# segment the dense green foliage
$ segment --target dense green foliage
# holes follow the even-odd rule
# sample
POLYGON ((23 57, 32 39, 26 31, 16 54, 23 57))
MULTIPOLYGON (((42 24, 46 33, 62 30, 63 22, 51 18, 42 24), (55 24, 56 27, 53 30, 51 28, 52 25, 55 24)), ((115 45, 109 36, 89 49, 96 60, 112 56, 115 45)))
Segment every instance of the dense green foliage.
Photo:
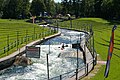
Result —
MULTIPOLYGON (((119 67, 120 61, 120 43, 119 45, 120 38, 120 34, 119 36, 120 30, 120 25, 118 23, 109 22, 109 21, 103 19, 97 18, 82 18, 80 19, 72 20, 73 28, 74 29, 84 30, 84 27, 90 27, 91 24, 93 27, 95 42, 95 49, 97 53, 101 58, 102 60, 106 60, 107 58, 109 44, 111 33, 111 29, 112 31, 113 24, 118 24, 117 26, 119 27, 115 30, 114 48, 113 53, 113 55, 111 61, 110 70, 108 78, 106 79, 105 80, 120 80, 119 74, 120 66, 119 67)), ((99 72, 90 80, 104 80, 104 74, 105 69, 105 65, 104 65, 100 68, 99 72)), ((60 22, 59 24, 60 26, 70 28, 70 21, 66 21, 64 22, 60 22)))
POLYGON ((63 8, 62 10, 64 14, 69 13, 76 16, 76 17, 80 16, 81 17, 99 17, 107 19, 120 19, 119 14, 120 16, 120 9, 119 11, 120 7, 120 0, 62 0, 62 4, 63 8))
POLYGON ((1 17, 6 18, 12 18, 14 19, 19 18, 26 18, 27 14, 28 16, 29 10, 30 5, 29 0, 4 0, 4 4, 5 2, 3 9, 2 8, 3 14, 3 16, 1 17))
POLYGON ((41 13, 45 13, 44 12, 46 9, 45 5, 43 0, 33 0, 31 6, 31 11, 32 15, 36 16, 34 15, 39 16, 41 11, 41 13))
POLYGON ((56 8, 54 0, 32 0, 31 4, 30 1, 31 0, 0 0, 0 17, 7 19, 11 18, 14 19, 23 19, 33 16, 40 16, 40 14, 41 12, 43 17, 44 16, 44 12, 47 12, 49 16, 50 15, 54 15, 55 13, 55 6, 56 8))

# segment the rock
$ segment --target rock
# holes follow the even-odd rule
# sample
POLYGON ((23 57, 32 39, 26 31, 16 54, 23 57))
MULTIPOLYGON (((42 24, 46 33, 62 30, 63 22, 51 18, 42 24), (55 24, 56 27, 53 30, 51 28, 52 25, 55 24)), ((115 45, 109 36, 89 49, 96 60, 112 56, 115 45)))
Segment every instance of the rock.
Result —
POLYGON ((32 63, 32 61, 26 57, 24 56, 17 56, 14 63, 14 66, 22 66, 26 67, 27 65, 31 65, 32 63))

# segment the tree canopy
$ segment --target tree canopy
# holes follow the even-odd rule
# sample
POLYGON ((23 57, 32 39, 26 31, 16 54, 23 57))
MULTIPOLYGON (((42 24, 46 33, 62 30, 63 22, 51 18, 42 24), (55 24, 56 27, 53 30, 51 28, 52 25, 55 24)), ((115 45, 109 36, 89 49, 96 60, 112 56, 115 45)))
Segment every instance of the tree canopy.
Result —
POLYGON ((69 13, 76 16, 77 19, 78 15, 80 17, 99 17, 107 19, 120 19, 119 14, 120 16, 120 9, 119 11, 120 7, 120 0, 62 0, 62 7, 63 5, 62 11, 64 11, 63 14, 65 14, 69 13))
POLYGON ((31 0, 0 0, 0 17, 5 18, 15 18, 13 19, 20 18, 26 18, 31 15, 30 14, 31 12, 32 16, 39 16, 41 12, 43 16, 44 12, 46 12, 50 15, 61 14, 65 15, 68 14, 75 15, 76 18, 81 17, 99 17, 107 19, 115 19, 120 20, 120 16, 119 18, 120 12, 120 0, 60 0, 63 2, 59 3, 55 3, 54 0, 32 0, 31 4, 30 1, 31 0))
POLYGON ((2 10, 3 12, 3 16, 1 17, 6 18, 14 18, 12 19, 21 18, 26 18, 27 14, 28 16, 29 11, 29 7, 30 5, 29 0, 4 0, 6 4, 4 4, 4 6, 2 10))

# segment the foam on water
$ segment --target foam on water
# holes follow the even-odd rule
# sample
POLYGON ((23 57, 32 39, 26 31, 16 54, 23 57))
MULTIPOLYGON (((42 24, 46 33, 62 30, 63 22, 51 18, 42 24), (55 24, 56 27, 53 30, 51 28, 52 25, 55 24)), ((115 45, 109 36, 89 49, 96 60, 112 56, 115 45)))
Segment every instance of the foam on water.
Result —
MULTIPOLYGON (((79 34, 80 36, 80 32, 71 31, 63 30, 61 31, 63 35, 59 36, 47 41, 41 45, 37 45, 40 46, 41 50, 40 54, 40 58, 31 58, 33 62, 33 64, 26 67, 20 67, 22 66, 15 67, 13 66, 1 71, 0 72, 0 80, 21 80, 25 79, 34 80, 47 80, 47 69, 46 54, 50 53, 49 54, 49 64, 50 78, 52 78, 71 71, 76 69, 77 65, 76 66, 77 60, 77 58, 76 57, 72 57, 72 55, 67 53, 71 53, 76 52, 76 49, 72 49, 70 43, 70 35, 71 37, 71 42, 73 43, 77 42, 78 36, 79 34), (62 50, 61 49, 61 43, 64 43, 68 45, 69 46, 64 48, 66 49, 62 50), (63 54, 62 57, 58 57, 58 56, 61 52, 63 54), (49 46, 48 44, 50 43, 51 45, 49 46)), ((79 58, 79 67, 83 65, 83 60, 79 58)), ((82 32, 81 34, 83 34, 82 32)), ((83 35, 82 37, 84 37, 83 35)))

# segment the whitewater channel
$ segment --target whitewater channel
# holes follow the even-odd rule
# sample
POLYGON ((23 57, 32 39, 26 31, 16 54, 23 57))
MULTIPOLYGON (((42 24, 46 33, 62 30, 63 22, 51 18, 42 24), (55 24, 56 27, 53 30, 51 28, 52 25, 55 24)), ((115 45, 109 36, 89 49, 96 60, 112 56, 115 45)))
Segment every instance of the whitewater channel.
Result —
MULTIPOLYGON (((26 67, 18 66, 12 66, 6 69, 0 71, 0 80, 47 80, 47 67, 46 54, 49 54, 49 69, 50 79, 55 80, 59 80, 59 76, 62 75, 63 80, 67 79, 69 77, 76 73, 71 71, 75 71, 77 67, 77 59, 75 54, 77 50, 76 48, 72 48, 72 44, 74 44, 78 42, 76 41, 80 42, 80 40, 85 40, 84 39, 85 35, 85 33, 81 32, 68 30, 62 29, 60 29, 61 35, 54 38, 48 40, 44 42, 39 45, 36 45, 36 47, 40 47, 40 58, 31 58, 31 59, 33 62, 33 64, 26 67), (64 49, 61 48, 61 47, 64 42, 64 49), (81 35, 81 39, 80 39, 80 35, 81 35)), ((78 51, 80 56, 78 61, 79 65, 79 68, 83 66, 84 66, 83 60, 82 57, 82 53, 79 49, 78 51)))

